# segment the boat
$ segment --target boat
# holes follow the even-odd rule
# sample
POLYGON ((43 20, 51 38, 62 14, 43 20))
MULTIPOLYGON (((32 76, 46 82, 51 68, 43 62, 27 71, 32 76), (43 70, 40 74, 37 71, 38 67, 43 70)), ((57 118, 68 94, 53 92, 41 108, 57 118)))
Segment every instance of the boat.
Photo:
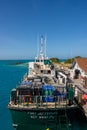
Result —
POLYGON ((70 109, 70 105, 68 105, 67 98, 66 83, 65 85, 62 81, 62 84, 59 84, 58 79, 58 74, 55 68, 55 67, 50 60, 46 55, 46 39, 44 36, 40 36, 40 41, 38 45, 39 46, 37 58, 36 56, 34 62, 29 62, 28 65, 28 72, 26 76, 25 75, 21 83, 17 87, 12 89, 11 92, 10 100, 8 104, 8 109, 10 110, 12 118, 14 130, 33 130, 37 129, 42 130, 70 130, 71 128, 70 122, 68 117, 67 114, 66 109, 70 109))

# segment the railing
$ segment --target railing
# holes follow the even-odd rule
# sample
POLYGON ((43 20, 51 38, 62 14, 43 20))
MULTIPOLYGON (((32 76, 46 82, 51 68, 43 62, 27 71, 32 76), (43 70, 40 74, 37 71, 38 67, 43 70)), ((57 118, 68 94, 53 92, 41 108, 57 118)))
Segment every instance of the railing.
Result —
POLYGON ((17 98, 13 99, 11 99, 10 104, 11 106, 20 107, 35 108, 59 108, 64 107, 62 108, 67 107, 68 103, 68 101, 65 95, 57 96, 38 96, 24 95, 19 95, 17 98))
POLYGON ((87 93, 84 91, 82 91, 84 90, 80 88, 82 87, 75 85, 75 96, 74 96, 78 103, 83 106, 83 105, 87 105, 87 93))

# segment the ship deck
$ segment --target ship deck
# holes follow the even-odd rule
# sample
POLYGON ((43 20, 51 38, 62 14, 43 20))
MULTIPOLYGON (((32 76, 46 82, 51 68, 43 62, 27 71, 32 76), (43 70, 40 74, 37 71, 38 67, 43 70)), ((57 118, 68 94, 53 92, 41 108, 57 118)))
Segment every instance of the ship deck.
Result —
POLYGON ((17 105, 11 104, 9 102, 8 108, 11 109, 18 109, 31 110, 32 109, 33 110, 37 109, 38 110, 42 109, 40 110, 44 110, 51 109, 49 110, 58 109, 73 109, 78 107, 76 104, 68 105, 69 104, 65 102, 67 101, 64 102, 56 103, 55 102, 51 103, 46 102, 48 103, 41 103, 43 104, 39 103, 37 104, 33 103, 29 103, 15 104, 17 105))

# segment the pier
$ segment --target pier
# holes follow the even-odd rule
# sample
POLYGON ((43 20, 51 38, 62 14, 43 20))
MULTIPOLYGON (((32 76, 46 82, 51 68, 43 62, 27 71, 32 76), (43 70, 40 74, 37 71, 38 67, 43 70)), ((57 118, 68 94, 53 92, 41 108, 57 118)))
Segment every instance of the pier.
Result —
POLYGON ((84 88, 83 84, 82 84, 80 79, 71 79, 73 84, 72 84, 74 92, 74 100, 79 108, 84 114, 87 118, 87 89, 85 88, 84 88))

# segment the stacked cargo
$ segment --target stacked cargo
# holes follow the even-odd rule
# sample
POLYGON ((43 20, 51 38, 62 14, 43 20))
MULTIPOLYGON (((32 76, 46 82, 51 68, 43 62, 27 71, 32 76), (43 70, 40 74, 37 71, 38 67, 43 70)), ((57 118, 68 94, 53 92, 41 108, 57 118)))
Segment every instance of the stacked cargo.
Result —
POLYGON ((54 102, 54 86, 48 85, 43 85, 42 88, 42 101, 45 102, 54 102))

